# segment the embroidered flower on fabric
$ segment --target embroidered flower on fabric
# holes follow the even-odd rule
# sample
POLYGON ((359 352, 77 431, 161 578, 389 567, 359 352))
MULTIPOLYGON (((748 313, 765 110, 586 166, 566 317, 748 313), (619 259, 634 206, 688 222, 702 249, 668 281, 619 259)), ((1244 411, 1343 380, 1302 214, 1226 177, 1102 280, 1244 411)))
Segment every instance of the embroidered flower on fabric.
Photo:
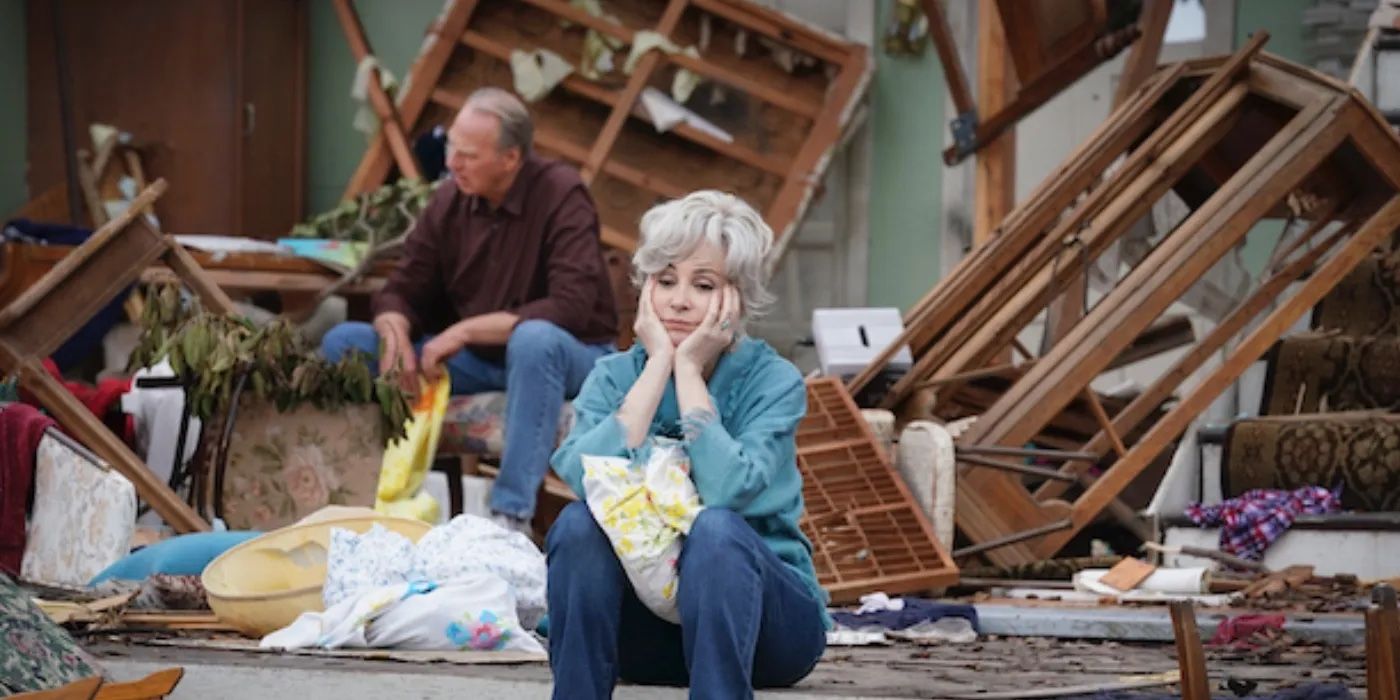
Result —
POLYGON ((473 619, 470 613, 465 615, 466 623, 453 622, 448 625, 446 632, 447 637, 458 647, 489 651, 501 649, 510 639, 510 631, 504 629, 498 624, 499 618, 490 610, 483 610, 479 618, 473 619))

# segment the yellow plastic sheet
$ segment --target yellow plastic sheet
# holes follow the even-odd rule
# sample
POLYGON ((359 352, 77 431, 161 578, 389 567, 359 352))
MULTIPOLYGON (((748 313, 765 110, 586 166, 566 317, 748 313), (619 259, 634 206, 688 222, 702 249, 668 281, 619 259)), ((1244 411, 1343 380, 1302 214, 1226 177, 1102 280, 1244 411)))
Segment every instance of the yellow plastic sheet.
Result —
POLYGON ((434 498, 422 490, 423 483, 434 459, 447 406, 451 383, 445 373, 434 384, 420 379, 420 392, 406 427, 406 435, 389 444, 385 451, 379 480, 375 510, 383 514, 414 518, 428 522, 437 522, 440 506, 434 498))

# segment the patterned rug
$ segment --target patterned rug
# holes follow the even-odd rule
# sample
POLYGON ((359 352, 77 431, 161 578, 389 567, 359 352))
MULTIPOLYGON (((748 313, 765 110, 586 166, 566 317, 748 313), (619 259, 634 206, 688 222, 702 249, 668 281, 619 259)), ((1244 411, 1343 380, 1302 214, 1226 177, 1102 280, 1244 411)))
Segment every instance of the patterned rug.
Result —
POLYGON ((1386 255, 1375 254, 1364 260, 1314 307, 1312 326, 1319 330, 1336 330, 1348 335, 1359 336, 1400 334, 1400 252, 1386 255))
POLYGON ((1400 415, 1370 411, 1288 416, 1271 416, 1235 421, 1226 436, 1222 474, 1224 492, 1228 499, 1253 489, 1291 489, 1313 485, 1331 488, 1341 485, 1342 507, 1349 510, 1376 512, 1400 510, 1400 415))
POLYGON ((1400 410, 1400 336, 1354 336, 1331 333, 1308 333, 1284 338, 1275 345, 1268 363, 1268 374, 1261 408, 1264 415, 1285 415, 1378 409, 1393 411, 1400 410))

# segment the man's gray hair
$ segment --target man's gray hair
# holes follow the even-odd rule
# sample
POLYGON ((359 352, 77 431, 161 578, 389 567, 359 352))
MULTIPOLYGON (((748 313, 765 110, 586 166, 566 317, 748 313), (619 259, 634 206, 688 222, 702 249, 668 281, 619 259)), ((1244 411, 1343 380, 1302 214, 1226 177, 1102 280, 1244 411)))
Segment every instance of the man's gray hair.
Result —
POLYGON ((533 137, 533 125, 528 109, 522 101, 509 91, 495 87, 482 87, 471 93, 462 107, 463 112, 468 110, 497 117, 500 124, 498 147, 503 151, 518 147, 523 157, 531 152, 533 137))
POLYGON ((708 242, 724 251, 727 278, 738 287, 743 304, 743 317, 748 320, 762 316, 775 300, 767 288, 768 277, 767 258, 772 248, 774 235, 772 230, 752 207, 736 196, 715 190, 700 190, 680 198, 654 206, 642 216, 640 224, 641 244, 633 256, 633 281, 639 287, 651 276, 691 255, 702 242, 708 242))

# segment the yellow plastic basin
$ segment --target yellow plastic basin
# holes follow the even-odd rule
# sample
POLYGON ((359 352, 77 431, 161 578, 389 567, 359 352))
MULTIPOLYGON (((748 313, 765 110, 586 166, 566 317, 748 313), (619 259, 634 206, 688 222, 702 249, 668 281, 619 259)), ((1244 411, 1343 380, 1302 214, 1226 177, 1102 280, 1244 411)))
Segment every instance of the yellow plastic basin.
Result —
POLYGON ((262 637, 291 623, 303 612, 323 610, 322 591, 326 575, 326 563, 331 528, 340 528, 364 533, 377 523, 416 542, 433 527, 419 520, 381 515, 366 515, 297 524, 267 533, 229 549, 211 562, 201 575, 210 607, 221 621, 252 637, 262 637))

